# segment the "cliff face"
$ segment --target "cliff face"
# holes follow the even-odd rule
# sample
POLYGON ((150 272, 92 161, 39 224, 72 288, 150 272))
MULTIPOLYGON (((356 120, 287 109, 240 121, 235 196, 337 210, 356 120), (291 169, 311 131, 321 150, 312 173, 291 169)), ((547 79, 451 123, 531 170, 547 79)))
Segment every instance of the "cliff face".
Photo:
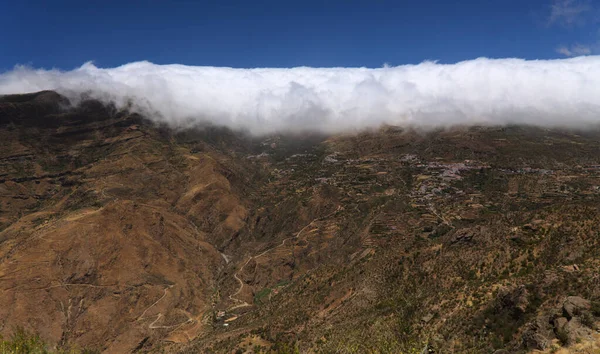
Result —
POLYGON ((266 351, 284 352, 296 347, 302 352, 406 352, 425 348, 439 352, 489 352, 500 348, 522 351, 579 343, 593 349, 600 296, 599 211, 600 191, 600 132, 577 132, 521 127, 459 128, 441 131, 417 132, 388 127, 372 132, 332 137, 276 135, 256 138, 213 127, 179 132, 153 124, 139 116, 89 101, 75 108, 54 92, 0 97, 0 331, 8 335, 16 325, 36 331, 52 345, 89 347, 110 352, 157 349, 193 352, 266 351))

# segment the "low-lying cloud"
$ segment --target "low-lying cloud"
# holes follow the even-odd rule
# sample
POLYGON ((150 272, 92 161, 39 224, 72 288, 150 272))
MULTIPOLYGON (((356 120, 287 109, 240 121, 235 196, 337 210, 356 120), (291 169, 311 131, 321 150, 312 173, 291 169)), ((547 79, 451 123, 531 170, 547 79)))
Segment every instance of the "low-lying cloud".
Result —
POLYGON ((157 65, 147 62, 135 62, 115 68, 98 68, 90 63, 71 71, 48 70, 19 67, 0 75, 0 95, 48 90, 55 90, 75 101, 84 92, 95 98, 137 111, 152 119, 180 126, 206 122, 250 131, 258 134, 279 131, 310 130, 336 132, 374 127, 384 124, 427 127, 476 124, 480 125, 527 124, 546 126, 586 127, 600 123, 600 56, 589 56, 560 60, 478 59, 447 65, 432 62, 374 69, 362 68, 269 68, 243 69, 173 65, 157 65))

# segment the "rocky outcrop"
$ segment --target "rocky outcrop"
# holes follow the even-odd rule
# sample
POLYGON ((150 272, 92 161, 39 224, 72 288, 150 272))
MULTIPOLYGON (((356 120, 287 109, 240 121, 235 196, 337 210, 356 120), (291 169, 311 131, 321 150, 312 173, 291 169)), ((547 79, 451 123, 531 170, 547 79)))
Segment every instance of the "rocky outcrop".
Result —
POLYGON ((529 294, 527 290, 524 286, 522 286, 515 288, 503 288, 500 290, 496 300, 496 304, 495 307, 497 312, 507 312, 511 313, 513 317, 520 316, 525 313, 529 304, 529 294))
POLYGON ((571 320, 572 318, 585 312, 589 310, 591 306, 591 302, 578 296, 569 296, 563 303, 562 310, 563 308, 563 313, 567 319, 571 320))
POLYGON ((560 344, 567 346, 582 341, 591 340, 595 319, 589 311, 591 305, 590 301, 578 296, 569 296, 563 300, 561 308, 555 308, 550 315, 544 315, 529 323, 522 337, 524 347, 530 349, 543 350, 549 347, 552 340, 557 339, 560 344))

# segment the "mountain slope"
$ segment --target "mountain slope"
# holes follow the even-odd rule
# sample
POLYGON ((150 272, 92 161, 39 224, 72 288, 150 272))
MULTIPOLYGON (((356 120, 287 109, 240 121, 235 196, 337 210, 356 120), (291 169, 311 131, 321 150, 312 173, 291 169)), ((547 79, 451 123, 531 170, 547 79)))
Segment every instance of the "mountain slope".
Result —
POLYGON ((172 143, 159 129, 143 122, 139 116, 118 113, 95 102, 87 102, 81 107, 64 111, 57 103, 61 98, 50 92, 17 98, 5 97, 0 106, 2 113, 2 183, 1 187, 2 223, 0 254, 0 270, 3 293, 0 314, 3 332, 10 331, 14 325, 24 325, 39 331, 43 338, 59 344, 76 343, 82 346, 120 352, 134 349, 140 342, 155 338, 187 339, 199 330, 213 290, 215 275, 225 261, 208 239, 205 231, 198 228, 186 215, 201 208, 207 195, 222 202, 211 211, 218 218, 224 216, 232 220, 214 222, 204 230, 222 228, 224 232, 237 228, 235 221, 243 207, 232 193, 219 160, 227 157, 208 151, 196 156, 172 143))
POLYGON ((388 126, 375 131, 335 136, 281 134, 257 138, 215 127, 175 130, 151 123, 143 118, 90 100, 75 108, 53 91, 0 98, 0 225, 0 302, 1 332, 7 335, 16 324, 39 332, 48 342, 64 347, 76 345, 114 352, 159 350, 169 352, 291 351, 295 348, 302 352, 421 352, 424 348, 439 353, 490 352, 502 348, 515 352, 564 346, 576 350, 597 350, 597 324, 600 307, 599 201, 600 197, 600 131, 580 132, 522 126, 494 127, 468 127, 422 132, 388 126))
MULTIPOLYGON (((239 331, 259 336, 278 348, 295 344, 303 352, 397 352, 420 351, 425 347, 440 352, 490 352, 503 347, 515 351, 549 348, 562 342, 597 341, 596 326, 598 310, 580 309, 581 318, 569 321, 569 330, 556 326, 554 320, 564 318, 563 304, 569 294, 597 302, 600 294, 598 236, 599 173, 597 159, 600 143, 598 132, 577 132, 526 127, 483 128, 476 127, 421 133, 391 128, 355 135, 332 137, 303 154, 290 154, 284 159, 277 159, 276 147, 267 146, 263 163, 271 168, 270 182, 263 187, 265 198, 246 234, 238 238, 260 244, 253 253, 244 251, 232 269, 244 284, 234 298, 255 304, 257 308, 202 339, 193 349, 213 347, 216 353, 239 345, 239 331), (215 345, 215 337, 223 340, 215 345)), ((227 276, 222 288, 238 286, 227 276)), ((243 312, 245 308, 233 308, 233 313, 243 312)))

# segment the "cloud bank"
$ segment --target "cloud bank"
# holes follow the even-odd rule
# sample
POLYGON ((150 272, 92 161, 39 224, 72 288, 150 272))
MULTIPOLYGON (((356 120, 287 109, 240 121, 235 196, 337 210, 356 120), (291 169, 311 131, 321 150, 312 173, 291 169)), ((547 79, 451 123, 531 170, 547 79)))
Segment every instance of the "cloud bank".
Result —
POLYGON ((90 63, 71 71, 48 70, 19 67, 0 75, 0 95, 47 90, 55 90, 76 101, 83 91, 104 102, 112 102, 121 108, 127 107, 155 120, 181 126, 207 122, 260 134, 278 131, 311 131, 337 132, 375 127, 385 124, 405 126, 433 127, 459 125, 483 125, 528 124, 546 126, 586 127, 600 123, 600 56, 588 56, 561 60, 529 61, 518 59, 478 59, 445 65, 432 62, 374 69, 362 68, 271 68, 241 69, 176 65, 157 65, 147 62, 135 62, 115 68, 99 68, 90 63))

